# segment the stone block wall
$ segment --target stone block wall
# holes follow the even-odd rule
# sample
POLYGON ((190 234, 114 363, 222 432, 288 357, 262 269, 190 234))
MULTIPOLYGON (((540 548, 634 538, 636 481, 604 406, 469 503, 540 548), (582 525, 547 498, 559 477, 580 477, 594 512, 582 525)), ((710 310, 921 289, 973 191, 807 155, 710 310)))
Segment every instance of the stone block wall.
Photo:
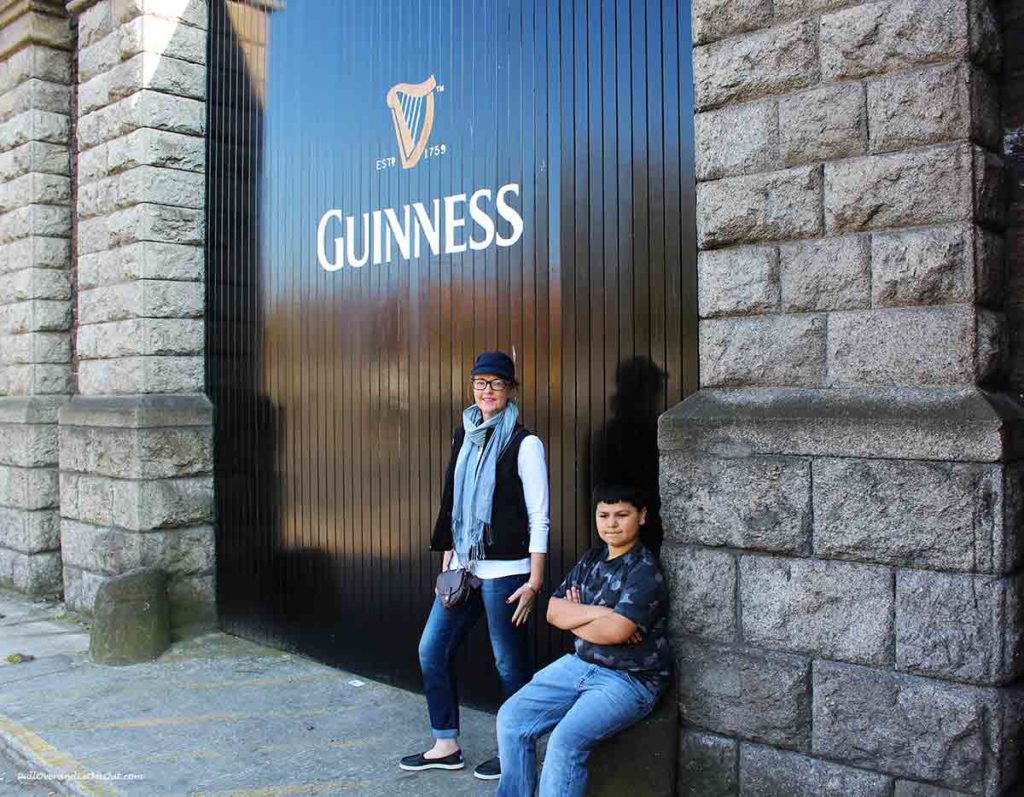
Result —
POLYGON ((982 0, 747 0, 727 3, 693 0, 701 391, 664 415, 660 424, 662 497, 666 536, 662 562, 670 582, 684 731, 680 783, 684 795, 994 795, 1008 793, 1018 777, 1024 656, 1020 436, 1024 407, 1010 393, 1006 288, 1007 196, 1000 104, 1005 9, 982 0))
POLYGON ((202 0, 76 0, 67 6, 77 19, 78 96, 76 126, 77 170, 77 325, 78 393, 60 412, 60 502, 65 598, 68 608, 90 611, 99 585, 107 577, 141 566, 159 566, 168 572, 173 626, 178 633, 212 624, 215 615, 211 409, 204 395, 204 239, 207 7, 202 0))
POLYGON ((71 29, 62 2, 25 2, 6 3, 0 13, 0 584, 31 594, 50 595, 59 593, 62 585, 57 480, 57 409, 72 389, 70 248, 71 226, 71 168, 70 147, 72 79, 71 29))

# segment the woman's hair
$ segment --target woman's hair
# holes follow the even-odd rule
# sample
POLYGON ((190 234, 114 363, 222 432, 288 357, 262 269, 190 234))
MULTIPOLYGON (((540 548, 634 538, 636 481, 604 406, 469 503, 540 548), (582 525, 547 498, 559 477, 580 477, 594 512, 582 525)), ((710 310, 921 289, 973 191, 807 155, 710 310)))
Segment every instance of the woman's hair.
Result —
POLYGON ((635 486, 623 484, 597 484, 592 491, 592 504, 595 509, 598 503, 611 504, 621 502, 629 503, 639 510, 648 508, 648 502, 643 490, 635 486))

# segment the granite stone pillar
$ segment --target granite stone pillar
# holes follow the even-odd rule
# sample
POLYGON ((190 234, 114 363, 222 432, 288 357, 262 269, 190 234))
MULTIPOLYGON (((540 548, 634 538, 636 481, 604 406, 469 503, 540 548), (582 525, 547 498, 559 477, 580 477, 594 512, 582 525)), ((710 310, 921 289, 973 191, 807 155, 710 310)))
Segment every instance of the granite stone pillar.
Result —
POLYGON ((0 7, 0 584, 29 594, 54 595, 61 591, 57 456, 57 411, 72 388, 70 252, 71 223, 70 136, 72 32, 62 3, 52 0, 19 0, 0 7))
POLYGON ((76 0, 67 6, 78 22, 77 173, 77 322, 78 392, 60 412, 60 503, 65 596, 69 609, 91 610, 98 586, 108 577, 145 565, 167 571, 172 627, 177 635, 210 625, 215 619, 211 408, 204 391, 204 234, 207 7, 199 0, 76 0))
POLYGON ((674 630, 684 723, 679 785, 685 795, 998 795, 1010 792, 1019 777, 1022 657, 1022 403, 1010 389, 1005 306, 1006 188, 1001 135, 1002 10, 983 0, 758 0, 736 3, 693 0, 701 390, 662 416, 659 433, 665 544, 663 562, 672 586, 674 630))

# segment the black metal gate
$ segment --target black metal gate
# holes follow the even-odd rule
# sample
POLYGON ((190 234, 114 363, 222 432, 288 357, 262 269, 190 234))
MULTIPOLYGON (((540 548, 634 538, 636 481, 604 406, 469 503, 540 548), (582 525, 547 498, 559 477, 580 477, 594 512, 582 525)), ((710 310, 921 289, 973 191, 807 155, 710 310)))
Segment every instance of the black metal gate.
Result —
MULTIPOLYGON (((525 422, 544 440, 550 469, 552 534, 547 582, 551 587, 591 542, 590 482, 607 474, 657 484, 656 415, 696 388, 695 246, 689 5, 683 1, 496 0, 214 0, 211 5, 208 228, 207 377, 215 414, 219 610, 223 629, 402 685, 420 688, 416 643, 429 607, 438 559, 426 551, 454 421, 470 399, 467 371, 477 350, 514 347, 522 376, 520 403, 525 422)), ((472 668, 465 695, 471 703, 493 704, 497 686, 481 628, 468 647, 486 666, 472 668)), ((569 641, 543 622, 543 601, 533 628, 537 663, 552 659, 569 641)))

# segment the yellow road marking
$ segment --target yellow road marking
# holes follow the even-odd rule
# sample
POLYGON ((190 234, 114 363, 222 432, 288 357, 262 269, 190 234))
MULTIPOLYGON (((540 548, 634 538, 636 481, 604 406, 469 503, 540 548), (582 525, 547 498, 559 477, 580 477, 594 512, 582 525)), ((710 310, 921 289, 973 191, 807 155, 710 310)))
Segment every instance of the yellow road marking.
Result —
MULTIPOLYGON (((90 771, 69 755, 60 751, 41 737, 0 713, 0 733, 17 741, 22 749, 28 751, 40 767, 64 775, 73 776, 81 793, 98 797, 116 797, 124 793, 104 782, 88 778, 90 771)), ((30 781, 46 785, 48 780, 30 781)))

